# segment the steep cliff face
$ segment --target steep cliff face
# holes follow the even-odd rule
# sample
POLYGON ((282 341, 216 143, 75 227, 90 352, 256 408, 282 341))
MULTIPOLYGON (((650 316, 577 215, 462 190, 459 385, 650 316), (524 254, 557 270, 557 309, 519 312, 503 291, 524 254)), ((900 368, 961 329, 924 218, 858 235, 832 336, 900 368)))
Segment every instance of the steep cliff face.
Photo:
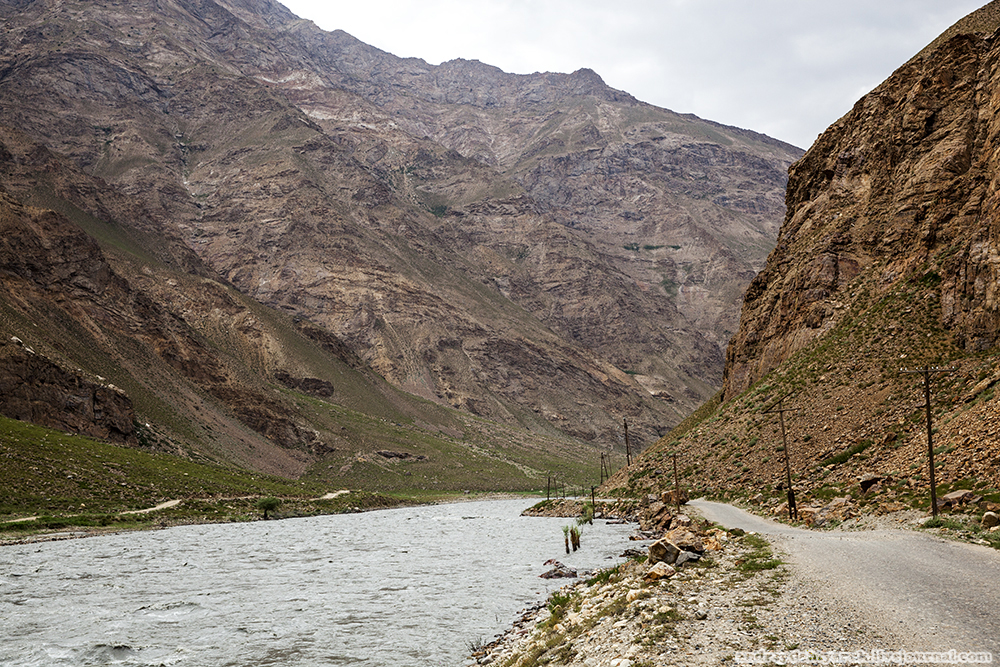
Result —
MULTIPOLYGON (((993 348, 1000 330, 996 289, 998 274, 997 182, 1000 165, 997 160, 998 50, 995 33, 958 34, 903 66, 822 135, 806 155, 791 168, 785 222, 766 268, 752 281, 745 297, 740 328, 727 353, 725 396, 729 400, 848 318, 876 316, 869 309, 880 300, 897 298, 901 287, 911 283, 921 288, 910 296, 915 305, 933 301, 934 323, 954 336, 954 344, 968 353, 993 348)), ((918 348, 899 353, 933 358, 935 352, 918 348)))
POLYGON ((720 402, 708 402, 680 428, 646 452, 637 466, 617 474, 610 484, 640 493, 670 488, 664 465, 675 452, 687 483, 701 492, 747 493, 777 512, 786 495, 785 456, 801 508, 812 504, 811 517, 834 496, 853 496, 852 509, 864 506, 879 513, 914 507, 929 508, 929 456, 923 369, 929 368, 935 477, 939 499, 947 490, 967 489, 994 502, 1000 499, 1000 403, 997 399, 1000 322, 998 314, 1000 144, 1000 2, 993 2, 960 22, 858 102, 850 112, 829 128, 790 172, 785 223, 765 269, 750 283, 738 332, 727 351, 725 390, 720 402))

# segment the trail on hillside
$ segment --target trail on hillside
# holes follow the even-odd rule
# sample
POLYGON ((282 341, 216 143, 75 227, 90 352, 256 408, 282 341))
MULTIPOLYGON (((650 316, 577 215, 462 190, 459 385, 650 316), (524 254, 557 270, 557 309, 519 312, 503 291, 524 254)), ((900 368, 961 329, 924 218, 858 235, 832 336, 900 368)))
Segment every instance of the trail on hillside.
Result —
POLYGON ((696 499, 690 503, 707 518, 726 527, 756 532, 768 538, 792 568, 816 582, 819 593, 852 605, 862 618, 898 636, 910 638, 910 645, 885 649, 931 651, 989 651, 1000 658, 1000 609, 997 604, 996 587, 1000 579, 1000 552, 983 546, 946 541, 929 535, 907 530, 883 530, 852 532, 805 530, 766 520, 729 505, 696 499))

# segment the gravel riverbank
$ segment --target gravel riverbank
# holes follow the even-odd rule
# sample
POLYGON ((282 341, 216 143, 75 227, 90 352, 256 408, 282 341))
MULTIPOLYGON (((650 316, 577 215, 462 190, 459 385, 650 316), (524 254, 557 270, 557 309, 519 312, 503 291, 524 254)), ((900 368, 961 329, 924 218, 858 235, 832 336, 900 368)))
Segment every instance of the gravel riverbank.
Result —
POLYGON ((573 667, 636 667, 733 664, 757 651, 796 653, 799 658, 807 652, 891 650, 901 645, 900 640, 867 623, 852 610, 824 597, 817 583, 806 580, 781 563, 781 553, 775 554, 767 541, 753 533, 743 534, 717 533, 720 550, 706 552, 701 561, 685 563, 671 577, 652 581, 646 576, 651 567, 642 559, 634 559, 591 579, 566 585, 541 608, 528 610, 510 631, 490 646, 479 649, 468 662, 506 667, 525 667, 531 665, 567 665, 573 667))

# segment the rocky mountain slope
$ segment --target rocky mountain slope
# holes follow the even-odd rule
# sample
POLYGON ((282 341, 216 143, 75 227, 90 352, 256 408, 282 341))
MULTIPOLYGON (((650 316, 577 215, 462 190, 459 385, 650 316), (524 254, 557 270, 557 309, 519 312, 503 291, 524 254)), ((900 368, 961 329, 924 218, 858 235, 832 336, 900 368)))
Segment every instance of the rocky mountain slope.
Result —
MULTIPOLYGON (((651 107, 605 85, 595 73, 510 75, 478 62, 455 61, 438 66, 388 55, 339 32, 326 33, 270 1, 145 0, 81 2, 36 1, 0 4, 0 122, 95 180, 56 191, 56 200, 147 242, 143 246, 162 265, 224 286, 328 332, 394 386, 431 401, 539 434, 565 434, 605 445, 620 441, 621 418, 628 417, 637 442, 650 442, 715 391, 721 382, 722 346, 734 330, 742 290, 770 250, 782 214, 785 170, 800 151, 764 136, 651 107)), ((226 331, 234 314, 205 302, 186 305, 183 317, 226 331)), ((17 201, 46 208, 49 185, 18 185, 17 201)), ((179 304, 186 294, 157 283, 152 298, 179 304)), ((113 269, 131 278, 145 275, 141 266, 126 270, 109 254, 113 269)))
MULTIPOLYGON (((786 415, 792 464, 800 489, 827 495, 852 489, 856 499, 862 495, 861 477, 876 490, 863 496, 882 507, 919 498, 926 506, 927 448, 922 375, 903 372, 928 367, 955 371, 933 373, 937 481, 947 488, 975 488, 980 495, 996 494, 1000 488, 1000 411, 993 397, 997 372, 998 310, 998 211, 997 110, 1000 4, 994 2, 965 19, 858 102, 850 112, 829 128, 790 172, 786 218, 766 268, 752 282, 746 294, 739 330, 728 349, 724 393, 658 447, 631 480, 633 486, 652 482, 667 453, 679 452, 689 477, 702 488, 772 490, 782 485, 784 458, 776 406, 798 410, 786 415)), ((627 474, 615 483, 629 486, 627 474)))
MULTIPOLYGON (((253 301, 219 278, 179 241, 146 232, 126 222, 149 214, 142 202, 117 192, 17 132, 0 128, 0 174, 4 186, 0 198, 0 329, 1 414, 115 442, 184 455, 201 461, 276 474, 324 485, 413 490, 535 489, 546 472, 579 482, 595 468, 593 448, 557 433, 537 433, 489 422, 412 396, 390 386, 327 330, 306 319, 290 317, 253 301)), ((21 458, 23 454, 8 449, 3 456, 21 458)))

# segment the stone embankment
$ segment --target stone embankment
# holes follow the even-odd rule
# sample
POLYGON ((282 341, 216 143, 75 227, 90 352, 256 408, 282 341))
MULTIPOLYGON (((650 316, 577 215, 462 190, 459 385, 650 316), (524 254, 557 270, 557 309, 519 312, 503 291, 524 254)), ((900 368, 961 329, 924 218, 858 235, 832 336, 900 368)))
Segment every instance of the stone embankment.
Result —
POLYGON ((725 531, 702 520, 693 520, 682 514, 663 519, 669 510, 656 501, 641 510, 647 523, 645 533, 659 536, 648 548, 627 550, 631 558, 618 566, 563 586, 545 604, 525 610, 510 630, 490 644, 478 648, 470 658, 470 663, 514 667, 550 664, 577 667, 636 667, 732 664, 738 655, 748 655, 756 651, 795 652, 855 651, 893 648, 898 642, 863 624, 851 611, 820 597, 815 584, 801 579, 784 566, 764 538, 737 530, 725 531), (659 514, 659 527, 648 524, 659 514))

